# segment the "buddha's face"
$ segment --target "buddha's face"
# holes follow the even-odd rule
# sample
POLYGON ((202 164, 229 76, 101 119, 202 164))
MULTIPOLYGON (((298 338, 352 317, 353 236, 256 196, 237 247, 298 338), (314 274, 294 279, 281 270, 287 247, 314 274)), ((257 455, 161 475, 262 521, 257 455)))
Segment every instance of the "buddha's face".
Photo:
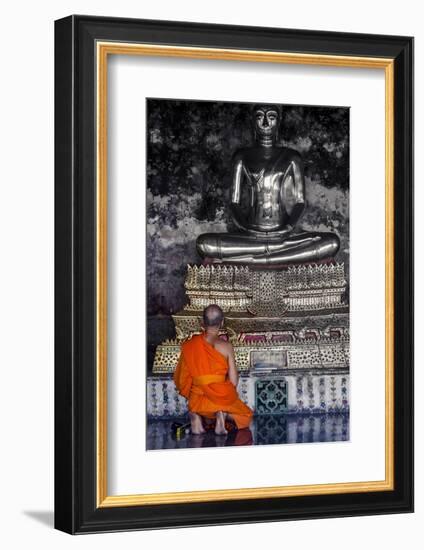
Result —
POLYGON ((278 127, 278 123, 279 119, 278 112, 273 108, 260 108, 256 110, 254 115, 255 119, 255 131, 258 136, 270 139, 276 136, 278 127))

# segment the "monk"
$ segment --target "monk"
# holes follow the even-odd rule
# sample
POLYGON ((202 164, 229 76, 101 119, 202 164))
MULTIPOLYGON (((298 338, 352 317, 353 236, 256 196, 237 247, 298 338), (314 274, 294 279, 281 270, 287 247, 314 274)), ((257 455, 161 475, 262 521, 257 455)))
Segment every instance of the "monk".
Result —
POLYGON ((227 417, 234 421, 238 429, 248 428, 253 414, 251 409, 239 399, 237 392, 238 374, 232 345, 219 337, 219 332, 224 320, 224 313, 218 305, 210 305, 203 311, 203 323, 204 333, 200 335, 195 335, 189 340, 183 343, 180 358, 174 374, 174 382, 179 393, 187 399, 192 433, 200 434, 205 432, 202 419, 216 419, 215 430, 216 435, 223 435, 228 434, 224 423, 227 417))

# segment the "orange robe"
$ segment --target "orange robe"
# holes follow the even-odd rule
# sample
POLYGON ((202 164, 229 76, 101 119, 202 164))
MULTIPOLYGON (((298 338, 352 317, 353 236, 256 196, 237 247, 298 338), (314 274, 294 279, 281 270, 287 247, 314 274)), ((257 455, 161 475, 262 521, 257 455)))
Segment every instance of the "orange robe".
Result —
POLYGON ((183 343, 180 358, 174 374, 174 381, 178 392, 188 400, 188 407, 190 411, 212 419, 219 410, 230 414, 239 429, 248 427, 253 414, 251 409, 239 399, 236 389, 228 378, 228 366, 227 359, 208 342, 203 335, 195 335, 189 340, 183 343))

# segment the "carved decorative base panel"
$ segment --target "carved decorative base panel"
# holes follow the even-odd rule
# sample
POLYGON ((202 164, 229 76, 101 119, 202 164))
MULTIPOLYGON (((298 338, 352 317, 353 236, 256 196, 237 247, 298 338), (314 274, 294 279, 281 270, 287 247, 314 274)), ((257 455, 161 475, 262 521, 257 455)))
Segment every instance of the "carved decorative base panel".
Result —
MULTIPOLYGON (((238 391, 240 398, 259 415, 269 415, 287 413, 295 413, 310 414, 347 412, 349 408, 349 373, 340 371, 338 372, 291 372, 283 375, 279 373, 272 375, 248 375, 240 377, 238 391)), ((149 376, 147 383, 147 413, 149 417, 181 417, 187 413, 187 401, 177 393, 171 375, 149 376)))
MULTIPOLYGON (((349 334, 346 327, 329 325, 325 331, 314 328, 303 327, 297 331, 293 330, 283 331, 240 333, 234 338, 230 338, 234 348, 237 368, 241 372, 248 372, 259 368, 271 370, 281 368, 299 369, 322 368, 349 368, 349 334)), ((157 346, 153 367, 153 374, 173 373, 176 367, 180 352, 180 340, 168 340, 157 346)))

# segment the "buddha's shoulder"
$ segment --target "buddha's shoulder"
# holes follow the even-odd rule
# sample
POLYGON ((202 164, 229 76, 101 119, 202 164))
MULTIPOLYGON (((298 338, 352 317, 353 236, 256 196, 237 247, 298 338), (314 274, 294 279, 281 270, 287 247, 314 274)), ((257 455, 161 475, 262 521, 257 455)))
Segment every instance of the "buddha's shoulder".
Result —
POLYGON ((280 150, 279 160, 284 163, 291 162, 291 161, 300 163, 302 160, 301 154, 296 150, 292 148, 286 147, 281 147, 280 150))
POLYGON ((286 147, 281 147, 282 153, 288 157, 296 158, 297 159, 301 159, 301 154, 296 150, 292 148, 286 147))
POLYGON ((247 148, 242 148, 237 150, 233 155, 233 160, 234 162, 241 161, 247 161, 251 159, 257 155, 257 148, 255 147, 245 147, 247 148))

